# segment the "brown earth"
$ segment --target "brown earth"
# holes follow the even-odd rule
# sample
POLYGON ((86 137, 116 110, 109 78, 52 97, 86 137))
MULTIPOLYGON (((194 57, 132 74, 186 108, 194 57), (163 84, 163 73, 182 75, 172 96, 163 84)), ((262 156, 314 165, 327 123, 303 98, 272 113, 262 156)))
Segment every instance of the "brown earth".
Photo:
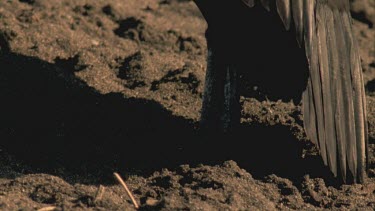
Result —
POLYGON ((369 111, 370 161, 369 179, 362 185, 339 185, 323 165, 315 148, 304 135, 300 107, 290 102, 263 100, 242 96, 241 101, 243 105, 241 127, 236 134, 218 135, 217 140, 210 140, 197 131, 206 63, 205 22, 191 0, 91 0, 1 0, 0 5, 0 110, 0 210, 34 210, 51 207, 55 210, 130 210, 134 209, 122 188, 117 184, 112 175, 114 171, 121 172, 143 210, 318 210, 326 209, 375 210, 375 40, 375 5, 372 0, 355 0, 352 4, 355 29, 361 48, 369 111), (98 194, 100 184, 105 188, 102 194, 98 194))

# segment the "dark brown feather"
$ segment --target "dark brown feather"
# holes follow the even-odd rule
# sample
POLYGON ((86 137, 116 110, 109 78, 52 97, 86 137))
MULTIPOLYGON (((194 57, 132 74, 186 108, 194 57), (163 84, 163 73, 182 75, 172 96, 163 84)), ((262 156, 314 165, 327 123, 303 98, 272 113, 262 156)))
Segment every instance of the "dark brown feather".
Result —
MULTIPOLYGON (((333 0, 323 1, 305 0, 303 9, 305 44, 305 50, 310 65, 311 89, 306 89, 303 103, 311 103, 303 108, 315 109, 316 129, 308 127, 314 127, 312 123, 305 124, 307 134, 312 139, 317 139, 324 162, 329 166, 335 176, 339 168, 341 177, 346 182, 349 171, 354 182, 363 182, 366 168, 367 148, 367 131, 366 118, 365 97, 362 78, 362 72, 358 52, 358 48, 352 32, 351 19, 349 9, 349 2, 346 0, 333 0), (306 100, 307 97, 313 98, 313 100, 306 100), (315 130, 318 134, 313 134, 315 130)), ((314 112, 304 110, 305 120, 312 120, 312 116, 314 112)), ((293 10, 293 14, 298 13, 293 10)), ((294 9, 298 7, 291 7, 294 9)))
POLYGON ((266 10, 270 11, 274 2, 277 11, 286 28, 289 29, 292 19, 294 22, 297 39, 301 46, 304 46, 307 59, 309 63, 310 77, 302 98, 305 130, 309 138, 318 145, 324 163, 329 166, 334 175, 339 175, 346 182, 349 172, 354 182, 363 182, 367 163, 367 128, 365 95, 357 44, 353 36, 349 6, 349 0, 259 0, 266 10))

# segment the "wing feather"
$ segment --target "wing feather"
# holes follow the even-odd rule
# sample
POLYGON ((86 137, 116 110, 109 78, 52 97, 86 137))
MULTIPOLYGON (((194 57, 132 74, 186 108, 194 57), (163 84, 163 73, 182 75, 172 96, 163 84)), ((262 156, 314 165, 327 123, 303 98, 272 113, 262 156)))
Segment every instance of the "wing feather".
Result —
MULTIPOLYGON (((309 65, 310 75, 302 100, 303 106, 304 124, 307 135, 319 148, 324 164, 329 166, 335 176, 340 176, 346 183, 350 178, 351 182, 363 182, 368 163, 367 148, 368 142, 367 131, 366 102, 358 47, 353 35, 352 24, 349 8, 349 0, 260 0, 261 5, 267 10, 271 10, 271 2, 276 4, 276 9, 286 29, 289 29, 293 21, 297 38, 300 46, 304 46, 309 65)), ((254 6, 257 1, 245 0, 249 6, 254 6)))
POLYGON ((295 26, 295 30, 297 35, 297 39, 300 45, 300 47, 303 41, 303 29, 304 25, 303 24, 303 14, 304 0, 292 0, 292 14, 295 26))
POLYGON ((303 106, 302 111, 303 109, 304 113, 308 113, 309 115, 303 115, 305 127, 307 131, 306 133, 312 135, 311 139, 319 148, 319 143, 317 143, 318 138, 317 137, 316 133, 317 135, 316 127, 317 129, 316 123, 315 104, 312 89, 311 83, 311 79, 309 79, 307 83, 307 87, 305 92, 302 97, 302 101, 307 103, 303 103, 302 108, 303 106))
MULTIPOLYGON (((305 125, 308 136, 312 139, 316 137, 324 163, 328 165, 335 176, 339 173, 344 182, 350 178, 355 182, 363 182, 366 166, 367 150, 367 133, 365 99, 360 62, 357 45, 353 36, 350 13, 347 0, 343 1, 334 0, 320 1, 305 0, 303 10, 305 47, 306 55, 308 59, 310 68, 310 77, 313 95, 308 88, 304 94, 304 103, 312 103, 305 98, 312 97, 314 104, 309 106, 315 110, 316 124, 316 130, 307 127, 314 127, 311 123, 305 125), (317 130, 317 135, 311 133, 317 130), (352 177, 348 177, 349 172, 352 177)), ((305 117, 315 113, 310 111, 303 111, 305 117)), ((313 119, 310 117, 304 119, 313 119)))
POLYGON ((260 1, 264 8, 268 11, 270 11, 270 0, 260 0, 260 1))
POLYGON ((355 126, 356 136, 359 141, 357 141, 357 150, 356 148, 358 165, 356 166, 358 170, 359 174, 358 181, 363 182, 364 178, 364 174, 361 174, 361 172, 365 172, 368 164, 367 149, 368 139, 367 135, 368 133, 366 111, 366 104, 362 72, 359 55, 356 42, 353 36, 350 13, 346 14, 342 14, 342 19, 344 27, 345 33, 344 33, 347 37, 348 48, 351 68, 350 75, 352 82, 352 88, 355 118, 355 126))
POLYGON ((255 0, 244 0, 242 1, 250 7, 256 6, 255 5, 255 0))
POLYGON ((286 29, 288 30, 290 29, 291 19, 292 18, 291 11, 291 7, 290 0, 276 0, 276 4, 277 10, 283 22, 286 29))
MULTIPOLYGON (((354 111, 355 96, 352 90, 353 84, 351 76, 350 53, 350 38, 349 34, 344 31, 345 26, 344 21, 341 14, 338 10, 334 10, 335 30, 340 33, 336 34, 338 45, 338 49, 344 49, 339 51, 340 71, 341 80, 343 88, 342 90, 344 98, 342 105, 345 113, 345 121, 343 121, 346 134, 345 138, 347 163, 349 168, 353 175, 357 175, 357 169, 356 165, 358 162, 358 154, 362 154, 357 150, 357 142, 352 140, 357 140, 356 131, 356 125, 359 126, 355 121, 355 109, 354 111)), ((360 94, 361 102, 363 97, 360 94)), ((358 128, 358 132, 362 129, 358 128)), ((360 140, 360 137, 357 138, 360 140)))
MULTIPOLYGON (((334 114, 335 101, 332 96, 335 96, 334 88, 336 87, 331 87, 331 83, 337 75, 337 68, 330 68, 329 63, 330 65, 329 58, 333 58, 333 56, 329 56, 328 49, 328 45, 330 49, 334 49, 336 43, 332 42, 328 39, 329 33, 325 26, 327 18, 327 8, 322 5, 320 7, 318 4, 316 11, 316 24, 317 26, 316 35, 318 51, 317 53, 318 57, 319 65, 318 69, 320 74, 321 82, 320 86, 322 90, 321 96, 323 105, 323 112, 322 114, 324 117, 323 121, 325 129, 325 133, 324 135, 325 139, 320 141, 320 145, 326 146, 328 152, 337 147, 331 144, 329 145, 325 140, 331 139, 332 140, 336 139, 335 134, 336 132, 334 126, 334 114)), ((334 162, 335 158, 331 157, 327 153, 329 165, 336 165, 334 162)), ((336 171, 332 172, 336 175, 337 173, 336 171)), ((316 85, 319 86, 319 84, 316 85)))

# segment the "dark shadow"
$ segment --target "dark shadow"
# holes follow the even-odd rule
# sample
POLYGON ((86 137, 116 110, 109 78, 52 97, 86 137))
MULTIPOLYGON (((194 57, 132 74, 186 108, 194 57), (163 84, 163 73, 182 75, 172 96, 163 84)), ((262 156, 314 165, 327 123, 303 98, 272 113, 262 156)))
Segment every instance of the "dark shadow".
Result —
MULTIPOLYGON (((90 175, 94 178, 91 182, 112 183, 112 172, 116 170, 137 173, 145 175, 161 168, 173 168, 182 164, 219 164, 223 161, 230 159, 237 161, 239 165, 258 177, 273 173, 293 179, 301 178, 306 172, 323 172, 319 157, 310 164, 300 158, 303 145, 292 134, 289 127, 283 126, 243 125, 235 134, 206 137, 197 133, 195 123, 172 114, 156 102, 144 99, 127 98, 119 94, 101 94, 73 76, 74 69, 63 69, 56 65, 35 58, 12 53, 7 53, 0 56, 1 104, 0 137, 2 141, 0 146, 33 168, 33 172, 43 172, 52 173, 61 168, 73 174, 83 175, 82 181, 87 182, 90 175)), ((59 176, 66 176, 66 172, 58 172, 59 176)))
POLYGON ((294 25, 291 25, 291 30, 287 32, 278 14, 267 11, 259 6, 254 8, 251 12, 246 9, 242 12, 249 14, 241 19, 241 24, 245 27, 239 27, 239 31, 234 34, 240 34, 239 40, 246 41, 239 43, 242 66, 241 68, 242 72, 243 94, 261 99, 267 98, 273 100, 281 99, 285 101, 293 100, 297 105, 301 100, 302 93, 306 88, 308 76, 308 63, 306 57, 304 48, 299 46, 294 29, 294 25))
POLYGON ((373 80, 372 80, 368 82, 367 83, 365 87, 367 94, 371 94, 371 93, 375 92, 375 79, 373 80))
POLYGON ((352 17, 358 21, 359 21, 367 25, 368 25, 369 28, 373 28, 373 24, 371 20, 367 17, 364 11, 360 11, 356 12, 352 10, 351 13, 352 17))
POLYGON ((33 5, 35 2, 35 0, 19 0, 19 2, 27 3, 28 4, 33 5))
MULTIPOLYGON (((84 71, 85 67, 78 64, 76 57, 66 60, 59 58, 53 64, 39 59, 10 52, 5 36, 0 36, 0 117, 0 131, 1 147, 31 167, 31 172, 44 172, 58 174, 69 181, 68 174, 75 174, 83 176, 78 181, 85 183, 105 183, 112 182, 112 172, 116 171, 146 175, 162 168, 174 168, 181 164, 195 165, 199 163, 210 164, 218 164, 225 160, 232 159, 255 176, 260 177, 273 173, 297 180, 307 173, 315 173, 319 176, 324 176, 326 171, 318 156, 313 156, 311 160, 301 159, 300 154, 304 145, 295 138, 287 126, 244 125, 233 134, 206 137, 197 133, 197 123, 174 115, 157 102, 145 99, 128 98, 118 93, 100 94, 75 76, 74 71, 84 71), (92 180, 88 179, 92 175, 92 180)), ((226 33, 240 34, 240 39, 246 39, 246 36, 253 36, 252 41, 238 49, 239 54, 246 50, 249 54, 241 54, 241 62, 250 57, 263 58, 255 63, 248 72, 252 74, 248 82, 257 77, 256 82, 276 91, 275 98, 281 95, 292 98, 301 93, 304 82, 305 73, 298 70, 305 60, 293 57, 300 49, 285 52, 281 50, 290 47, 291 37, 286 43, 275 41, 274 30, 263 28, 271 42, 265 44, 258 42, 262 34, 251 35, 251 31, 232 31, 228 29, 226 33), (269 63, 269 56, 276 59, 269 63), (265 69, 255 69, 263 65, 265 69), (303 61, 301 64, 291 61, 303 61), (255 49, 247 51, 250 46, 255 49), (294 63, 298 66, 288 66, 294 63)), ((275 29, 283 37, 284 32, 281 26, 275 29)), ((273 21, 274 16, 267 21, 273 21)), ((263 27, 253 21, 258 27, 263 27)), ((240 63, 245 66, 249 64, 240 63)))
POLYGON ((268 126, 264 124, 254 123, 251 124, 243 123, 240 128, 229 134, 219 134, 215 136, 200 137, 210 142, 199 148, 199 153, 195 152, 195 156, 200 155, 206 164, 219 164, 227 160, 233 160, 237 162, 240 167, 246 169, 255 179, 262 179, 266 176, 272 174, 276 174, 277 176, 287 178, 298 184, 302 182, 304 175, 309 174, 311 178, 324 178, 328 185, 336 185, 340 184, 338 180, 334 178, 328 167, 324 166, 323 162, 320 156, 316 154, 313 144, 309 142, 300 140, 293 134, 293 129, 289 126, 278 124, 272 126, 268 126))
POLYGON ((74 72, 83 68, 77 64, 71 64, 78 59, 73 58, 65 60, 58 58, 54 64, 43 61, 37 58, 11 53, 3 36, 0 40, 0 97, 1 101, 0 108, 1 115, 0 124, 0 132, 1 146, 16 157, 37 169, 52 171, 61 168, 67 168, 75 169, 76 173, 89 174, 108 172, 118 168, 135 169, 146 169, 150 171, 164 167, 172 167, 186 162, 184 152, 185 145, 193 145, 195 133, 195 122, 173 115, 160 104, 152 100, 129 98, 117 93, 101 94, 74 76, 74 72))
MULTIPOLYGON (((232 4, 224 3, 210 3, 202 1, 200 6, 208 22, 207 38, 209 47, 216 50, 222 54, 222 60, 236 65, 241 72, 241 94, 248 97, 255 97, 262 100, 267 98, 273 100, 281 99, 287 101, 293 100, 297 105, 300 102, 302 94, 306 87, 308 76, 308 65, 305 53, 304 48, 299 46, 294 28, 295 26, 291 25, 291 30, 287 32, 279 16, 276 12, 269 12, 260 5, 250 8, 240 1, 233 2, 232 4)), ((274 7, 270 11, 277 11, 274 7)))

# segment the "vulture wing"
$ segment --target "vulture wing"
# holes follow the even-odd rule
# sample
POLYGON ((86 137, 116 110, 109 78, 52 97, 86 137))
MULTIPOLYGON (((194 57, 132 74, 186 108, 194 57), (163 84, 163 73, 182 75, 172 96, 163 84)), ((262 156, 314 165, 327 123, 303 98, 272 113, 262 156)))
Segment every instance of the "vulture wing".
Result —
POLYGON ((363 182, 367 166, 367 128, 365 95, 359 53, 356 41, 353 34, 351 17, 349 9, 349 0, 243 0, 250 8, 259 2, 269 11, 274 8, 279 15, 287 30, 294 24, 298 42, 304 47, 309 64, 310 74, 307 87, 303 94, 303 112, 305 129, 309 138, 317 144, 324 162, 331 170, 335 176, 340 175, 344 182, 363 182))

